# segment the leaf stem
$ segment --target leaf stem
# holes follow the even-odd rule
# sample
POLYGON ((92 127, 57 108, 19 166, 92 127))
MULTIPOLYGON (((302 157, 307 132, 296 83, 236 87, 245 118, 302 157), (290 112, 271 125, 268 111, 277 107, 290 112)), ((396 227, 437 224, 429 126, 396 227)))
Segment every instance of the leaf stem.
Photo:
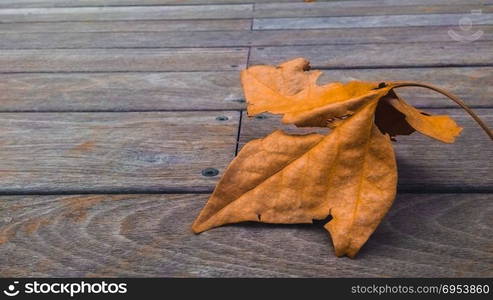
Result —
POLYGON ((404 87, 421 87, 430 89, 435 91, 447 97, 451 100, 457 104, 467 112, 479 125, 486 133, 492 141, 493 139, 493 131, 475 114, 473 110, 466 105, 461 99, 454 95, 444 90, 434 86, 426 84, 413 82, 392 82, 388 84, 393 88, 404 87))

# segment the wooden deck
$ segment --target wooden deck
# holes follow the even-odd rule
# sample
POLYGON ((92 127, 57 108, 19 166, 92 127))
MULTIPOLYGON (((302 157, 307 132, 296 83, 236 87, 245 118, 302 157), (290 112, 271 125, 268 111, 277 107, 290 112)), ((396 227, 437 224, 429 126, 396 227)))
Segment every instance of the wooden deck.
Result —
POLYGON ((334 257, 330 239, 321 224, 303 225, 236 224, 194 235, 189 228, 230 160, 245 142, 265 135, 279 126, 278 117, 248 119, 239 80, 239 71, 252 64, 271 64, 302 55, 327 72, 320 82, 352 80, 410 80, 434 83, 462 97, 492 127, 493 121, 493 0, 354 0, 307 3, 297 0, 0 0, 0 276, 143 276, 350 277, 354 276, 385 277, 493 277, 493 150, 491 141, 465 113, 437 94, 407 88, 403 95, 426 112, 451 114, 465 129, 455 145, 442 144, 417 134, 399 138, 396 144, 399 172, 399 194, 391 211, 355 259, 334 257), (474 42, 456 42, 447 33, 450 28, 462 33, 458 25, 463 16, 470 16, 474 25, 471 31, 483 30, 483 35, 474 42), (201 175, 205 168, 216 168, 220 175, 209 177, 201 175), (481 10, 481 15, 470 15, 470 10, 481 10))

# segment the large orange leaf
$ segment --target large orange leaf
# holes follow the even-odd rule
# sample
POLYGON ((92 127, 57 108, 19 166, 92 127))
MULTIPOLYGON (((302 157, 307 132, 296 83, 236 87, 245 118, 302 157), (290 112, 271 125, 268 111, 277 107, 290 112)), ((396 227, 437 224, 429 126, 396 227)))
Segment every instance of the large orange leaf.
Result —
POLYGON ((228 168, 207 204, 193 225, 193 231, 199 232, 228 223, 247 221, 258 221, 270 223, 311 223, 313 219, 325 219, 330 213, 333 217, 326 227, 331 233, 336 249, 336 254, 354 256, 374 230, 390 206, 395 196, 395 189, 397 177, 394 155, 388 136, 383 135, 373 123, 373 115, 379 98, 367 103, 356 116, 348 119, 327 136, 316 134, 300 136, 288 135, 278 130, 265 138, 252 141, 246 145, 228 168))
POLYGON ((243 71, 241 77, 250 116, 265 112, 283 115, 283 122, 303 126, 329 127, 333 129, 330 134, 290 135, 278 130, 265 137, 247 143, 228 167, 209 200, 191 227, 197 233, 225 224, 246 221, 254 221, 270 223, 309 223, 332 216, 332 220, 324 226, 331 234, 336 255, 354 257, 376 228, 390 207, 395 197, 397 178, 396 164, 391 142, 394 136, 410 134, 416 130, 428 136, 444 142, 453 142, 461 130, 449 116, 430 116, 409 105, 395 93, 394 88, 418 84, 410 83, 376 83, 368 82, 332 83, 320 86, 316 83, 321 71, 309 71, 308 61, 298 58, 277 66, 255 66, 243 71))

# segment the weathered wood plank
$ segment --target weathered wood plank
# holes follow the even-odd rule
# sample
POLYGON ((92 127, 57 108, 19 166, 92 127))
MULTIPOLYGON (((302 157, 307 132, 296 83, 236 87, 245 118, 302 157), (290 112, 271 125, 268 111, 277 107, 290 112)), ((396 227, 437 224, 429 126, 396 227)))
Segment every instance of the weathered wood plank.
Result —
POLYGON ((197 4, 193 6, 201 6, 215 4, 245 4, 256 3, 255 12, 255 17, 285 17, 336 16, 351 15, 355 15, 398 14, 439 13, 469 13, 471 9, 480 9, 487 13, 491 8, 487 6, 492 1, 436 1, 423 3, 422 1, 401 2, 391 1, 321 1, 310 3, 305 3, 299 0, 278 0, 274 1, 262 0, 254 0, 250 1, 242 0, 212 0, 208 1, 196 0, 183 2, 182 0, 166 1, 147 0, 139 1, 127 1, 123 0, 103 1, 99 0, 89 1, 73 1, 69 0, 63 1, 31 1, 2 1, 0 4, 0 9, 19 8, 29 9, 36 8, 57 8, 70 7, 81 8, 94 6, 105 7, 144 6, 151 5, 154 7, 168 5, 184 5, 197 4), (279 2, 289 2, 281 5, 279 2))
MULTIPOLYGON (((399 3, 388 3, 388 1, 346 1, 342 2, 320 2, 304 3, 300 2, 290 3, 286 3, 282 5, 275 3, 257 4, 255 7, 254 16, 258 18, 303 17, 333 17, 348 16, 397 15, 426 14, 434 14, 457 13, 467 15, 471 13, 471 10, 481 10, 482 13, 492 12, 493 8, 485 3, 468 3, 463 1, 458 3, 446 3, 433 4, 428 2, 418 1, 412 1, 415 3, 408 3, 408 1, 402 1, 399 3)), ((474 19, 474 15, 469 17, 474 19)))
MULTIPOLYGON (((291 18, 256 18, 253 22, 253 30, 259 30, 288 29, 313 29, 336 28, 353 28, 392 27, 423 26, 451 26, 458 25, 461 18, 464 17, 464 14, 429 14, 427 15, 394 15, 372 16, 325 17, 319 17, 307 18, 303 17, 291 18)), ((471 16, 470 18, 476 25, 489 25, 493 24, 493 14, 489 13, 471 16)))
POLYGON ((493 45, 490 41, 467 43, 454 42, 447 43, 443 42, 413 43, 370 44, 352 45, 330 45, 271 47, 252 47, 249 63, 250 65, 261 64, 276 64, 297 57, 305 57, 311 61, 311 65, 317 68, 355 68, 408 66, 412 67, 425 66, 454 66, 489 65, 493 60, 493 45))
MULTIPOLYGON (((65 49, 76 48, 140 48, 173 47, 231 47, 264 46, 317 45, 351 44, 372 43, 378 44, 385 43, 445 42, 455 41, 447 34, 449 27, 433 27, 385 28, 363 28, 312 30, 243 31, 213 31, 161 32, 72 32, 26 33, 21 34, 12 32, 8 33, 0 33, 0 49, 46 49, 61 48, 65 49)), ((493 40, 493 26, 483 26, 475 28, 483 32, 480 41, 486 41, 493 40)), ((126 27, 121 27, 121 30, 126 30, 126 27)))
MULTIPOLYGON (((232 3, 242 4, 276 2, 276 3, 285 2, 298 2, 302 0, 2 0, 0 3, 0 8, 17 8, 60 7, 74 7, 97 6, 137 6, 153 5, 151 6, 160 5, 189 5, 198 4, 202 5, 207 4, 234 4, 232 3)), ((480 0, 475 0, 472 2, 477 2, 480 0)), ((320 0, 323 1, 332 1, 330 0, 320 0)), ((460 0, 454 0, 455 2, 460 0)))
MULTIPOLYGON (((418 133, 407 136, 399 136, 394 144, 398 164, 399 180, 398 189, 405 191, 459 191, 482 190, 489 191, 493 190, 493 149, 489 138, 471 118, 459 109, 425 109, 432 114, 447 114, 453 117, 464 130, 454 144, 445 144, 431 139, 418 133)), ((278 128, 282 128, 290 132, 299 132, 303 133, 317 131, 324 134, 324 130, 311 128, 297 129, 293 126, 281 125, 279 117, 269 115, 264 119, 243 117, 240 138, 240 146, 255 138, 261 138, 278 128)), ((489 125, 493 125, 493 109, 476 109, 477 114, 489 125)))
MULTIPOLYGON (((462 99, 469 105, 473 107, 493 107, 493 103, 491 95, 493 95, 493 68, 489 67, 469 68, 470 67, 454 68, 444 68, 380 69, 326 70, 319 80, 319 84, 335 81, 347 82, 352 80, 384 82, 385 81, 404 81, 425 82, 442 88, 458 96, 462 99)), ((438 93, 421 88, 406 88, 398 90, 400 95, 416 107, 453 107, 457 108, 457 105, 438 93)))
POLYGON ((0 156, 2 160, 0 172, 0 193, 33 193, 79 191, 83 192, 100 191, 171 191, 175 190, 192 191, 210 191, 215 184, 218 176, 202 176, 202 169, 215 168, 221 172, 234 155, 239 117, 239 112, 229 111, 202 112, 151 112, 129 113, 2 113, 0 120, 0 156), (215 118, 225 116, 224 120, 215 118))
MULTIPOLYGON (((121 6, 144 5, 176 5, 182 4, 189 5, 193 4, 246 3, 271 3, 300 2, 303 0, 137 0, 49 0, 3 0, 0 4, 0 8, 44 7, 72 7, 95 6, 121 6)), ((327 0, 317 0, 317 2, 330 2, 333 7, 355 7, 366 6, 370 7, 379 6, 393 6, 400 5, 404 6, 413 5, 419 5, 423 3, 422 0, 409 0, 404 2, 397 0, 375 0, 351 1, 345 0, 341 1, 327 0)), ((478 5, 492 3, 491 0, 428 0, 426 4, 433 5, 463 5, 467 4, 472 5, 478 5)), ((312 3, 303 3, 307 5, 312 3)))
POLYGON ((68 50, 64 49, 46 50, 0 50, 0 72, 74 72, 137 71, 204 71, 227 70, 239 70, 245 67, 248 53, 248 49, 242 48, 205 48, 167 49, 78 49, 68 50))
MULTIPOLYGON (((2 113, 0 139, 2 143, 0 154, 3 160, 0 181, 0 193, 66 192, 75 191, 91 192, 104 191, 168 191, 173 190, 210 191, 218 178, 203 177, 200 172, 209 166, 221 170, 230 162, 235 145, 237 118, 236 113, 221 112, 155 113, 65 113, 61 114, 51 113, 2 113), (225 115, 230 119, 226 121, 215 120, 218 115, 225 115)), ((469 119, 451 110, 450 112, 465 129, 463 135, 454 146, 431 141, 417 134, 410 137, 401 137, 396 145, 400 174, 400 188, 406 190, 490 190, 493 185, 490 141, 469 119)), ((279 125, 273 117, 264 120, 246 119, 242 127, 241 142, 266 135, 279 125)), ((492 110, 478 111, 488 124, 493 122, 492 110)))
POLYGON ((65 196, 0 196, 1 217, 0 222, 0 271, 5 277, 25 276, 48 277, 122 276, 135 277, 329 277, 489 277, 493 276, 492 233, 493 194, 399 194, 388 215, 355 259, 337 258, 333 253, 331 241, 321 223, 300 225, 277 225, 254 223, 245 223, 222 227, 197 235, 191 233, 190 226, 209 195, 105 195, 65 196))
POLYGON ((142 6, 120 7, 88 7, 66 8, 33 8, 11 9, 0 9, 0 23, 19 22, 87 21, 131 20, 166 20, 189 19, 246 19, 252 17, 252 4, 240 4, 238 5, 210 5, 178 6, 142 6))
POLYGON ((46 32, 54 32, 58 33, 65 32, 161 32, 204 31, 214 31, 225 30, 229 31, 242 30, 250 30, 252 20, 248 19, 217 19, 215 20, 186 20, 126 21, 74 22, 63 22, 63 26, 58 22, 42 22, 20 23, 0 23, 0 33, 11 33, 16 34, 23 33, 46 32))
MULTIPOLYGON (((230 110, 244 109, 245 107, 238 71, 221 71, 217 72, 205 72, 95 73, 56 73, 0 74, 0 111, 128 111, 151 110, 201 110, 205 109, 230 110)), ((422 81, 439 86, 457 95, 472 107, 492 107, 491 95, 493 94, 493 67, 465 68, 437 68, 329 70, 319 79, 319 84, 335 81, 347 82, 351 80, 374 81, 422 81)), ((439 94, 422 89, 406 88, 398 92, 412 104, 421 107, 457 107, 439 94)))
POLYGON ((38 74, 34 73, 24 74, 0 74, 0 104, 0 111, 111 111, 168 110, 193 109, 200 110, 243 109, 244 106, 238 71, 221 71, 219 72, 175 72, 153 73, 68 73, 38 74))

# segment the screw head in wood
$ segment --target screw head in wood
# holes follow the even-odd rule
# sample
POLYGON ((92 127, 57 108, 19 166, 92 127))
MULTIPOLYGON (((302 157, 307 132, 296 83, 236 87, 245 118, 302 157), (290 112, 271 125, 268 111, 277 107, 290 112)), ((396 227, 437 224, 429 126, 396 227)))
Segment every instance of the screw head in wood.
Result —
POLYGON ((216 120, 221 121, 225 121, 229 119, 227 116, 222 115, 217 117, 216 116, 216 120))
POLYGON ((213 177, 219 174, 219 171, 217 169, 213 168, 206 168, 201 171, 201 172, 203 176, 208 177, 213 177))

